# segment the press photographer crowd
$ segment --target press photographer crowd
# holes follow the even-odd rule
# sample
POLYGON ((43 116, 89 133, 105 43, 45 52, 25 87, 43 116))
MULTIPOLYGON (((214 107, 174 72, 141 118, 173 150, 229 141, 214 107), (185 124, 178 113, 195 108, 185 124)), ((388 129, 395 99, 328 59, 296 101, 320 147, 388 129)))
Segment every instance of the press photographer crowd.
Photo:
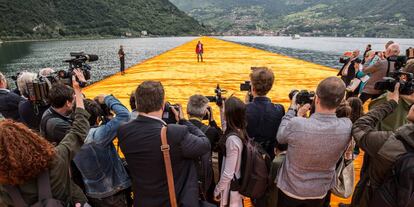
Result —
POLYGON ((338 206, 367 207, 403 207, 414 206, 414 49, 409 48, 402 57, 399 44, 389 41, 383 51, 373 51, 369 44, 361 57, 359 50, 345 53, 340 61, 343 66, 336 77, 328 77, 320 82, 314 92, 308 89, 293 90, 288 96, 291 101, 289 108, 273 102, 267 95, 274 85, 275 77, 272 71, 265 67, 252 67, 249 79, 240 85, 240 90, 246 92, 245 101, 229 94, 217 84, 214 97, 195 94, 188 98, 186 112, 180 105, 168 102, 162 82, 148 80, 140 83, 130 97, 130 111, 114 95, 104 94, 89 100, 82 93, 82 88, 88 84, 91 67, 86 63, 98 60, 98 56, 72 52, 68 70, 56 71, 50 68, 43 69, 37 74, 23 71, 14 77, 17 88, 11 92, 6 77, 0 74, 0 206, 77 206, 107 207, 112 206, 161 207, 165 206, 178 207, 242 207, 248 198, 254 207, 330 207, 331 194, 341 198, 352 198, 352 203, 338 206), (354 162, 357 156, 364 156, 358 184, 355 179, 354 162), (220 122, 215 122, 213 108, 220 110, 220 122), (364 111, 365 101, 369 109, 364 111))

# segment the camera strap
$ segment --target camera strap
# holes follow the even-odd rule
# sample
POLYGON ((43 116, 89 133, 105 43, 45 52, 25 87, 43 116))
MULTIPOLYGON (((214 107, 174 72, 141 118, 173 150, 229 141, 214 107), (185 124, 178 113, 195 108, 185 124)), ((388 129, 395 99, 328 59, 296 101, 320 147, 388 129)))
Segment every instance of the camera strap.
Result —
POLYGON ((166 172, 168 187, 169 194, 171 207, 177 207, 176 195, 175 190, 171 161, 170 154, 170 146, 167 141, 167 128, 166 126, 162 126, 161 131, 161 150, 163 154, 166 172))

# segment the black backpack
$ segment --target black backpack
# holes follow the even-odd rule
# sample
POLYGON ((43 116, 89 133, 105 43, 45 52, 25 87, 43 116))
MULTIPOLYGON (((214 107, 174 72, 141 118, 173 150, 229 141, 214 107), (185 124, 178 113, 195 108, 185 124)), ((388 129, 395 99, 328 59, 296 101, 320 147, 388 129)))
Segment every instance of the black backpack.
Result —
MULTIPOLYGON (((270 157, 260 144, 256 143, 253 139, 248 138, 243 144, 242 156, 241 165, 241 175, 240 179, 233 179, 231 185, 231 190, 238 191, 241 195, 246 196, 252 198, 260 198, 265 195, 267 189, 269 184, 269 174, 271 163, 270 157)), ((232 135, 238 135, 231 133, 226 136, 227 138, 232 135)))
POLYGON ((16 186, 12 186, 6 185, 5 188, 10 196, 13 202, 13 206, 18 207, 64 207, 64 202, 61 201, 56 199, 52 198, 52 194, 51 189, 49 175, 48 170, 47 170, 43 172, 37 177, 38 195, 38 201, 34 204, 29 206, 24 200, 19 190, 16 186))
POLYGON ((375 190, 373 197, 370 203, 370 206, 381 207, 414 207, 414 151, 409 151, 398 159, 395 164, 392 170, 392 174, 388 178, 379 188, 375 190))

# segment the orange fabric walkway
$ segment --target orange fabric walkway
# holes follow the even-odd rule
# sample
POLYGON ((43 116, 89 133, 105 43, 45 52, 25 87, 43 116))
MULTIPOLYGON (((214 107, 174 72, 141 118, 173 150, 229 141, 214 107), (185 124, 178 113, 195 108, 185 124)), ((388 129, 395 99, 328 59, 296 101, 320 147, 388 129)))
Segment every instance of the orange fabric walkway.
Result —
MULTIPOLYGON (((287 108, 289 104, 288 94, 293 89, 303 89, 314 90, 319 81, 329 76, 335 76, 337 72, 335 69, 304 61, 233 43, 209 37, 201 37, 134 66, 126 70, 126 75, 122 77, 119 73, 105 79, 89 86, 84 91, 88 98, 92 98, 100 94, 112 94, 121 100, 125 105, 129 107, 129 95, 143 80, 157 80, 162 82, 165 88, 166 94, 166 99, 172 103, 181 103, 185 107, 188 98, 193 94, 214 95, 214 89, 218 83, 222 88, 228 91, 225 96, 229 96, 232 94, 244 100, 245 93, 239 91, 239 87, 242 82, 249 79, 250 67, 260 67, 264 66, 272 69, 275 74, 275 83, 272 89, 268 95, 274 102, 281 103, 287 108), (195 52, 195 47, 199 39, 204 45, 204 63, 197 63, 195 52)), ((332 198, 332 206, 337 206, 338 202, 342 202, 349 203, 349 200, 343 200, 336 198, 332 198)), ((359 171, 362 161, 361 156, 356 161, 356 175, 359 175, 359 171)), ((216 121, 219 120, 218 108, 212 104, 216 121)))

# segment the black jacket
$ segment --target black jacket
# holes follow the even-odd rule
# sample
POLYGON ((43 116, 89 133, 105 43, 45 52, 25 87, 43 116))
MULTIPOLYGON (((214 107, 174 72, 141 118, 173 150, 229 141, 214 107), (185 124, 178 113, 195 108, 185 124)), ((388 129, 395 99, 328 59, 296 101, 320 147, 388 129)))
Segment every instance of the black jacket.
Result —
POLYGON ((43 113, 42 119, 40 125, 40 132, 42 136, 46 138, 49 142, 57 144, 61 143, 60 142, 65 136, 69 130, 72 126, 72 124, 73 120, 58 113, 51 107, 43 113))
MULTIPOLYGON (((134 206, 138 207, 159 206, 170 206, 169 201, 168 186, 167 182, 163 156, 160 149, 161 143, 160 134, 163 122, 160 120, 144 116, 138 116, 138 118, 120 127, 118 134, 119 144, 128 164, 132 179, 135 198, 134 201, 134 206)), ((187 121, 180 121, 180 125, 172 124, 168 125, 167 135, 167 139, 170 146, 170 151, 177 201, 179 207, 197 207, 199 194, 197 179, 197 174, 195 164, 195 159, 207 153, 210 153, 210 143, 206 136, 196 127, 187 121)))
POLYGON ((42 105, 36 106, 26 99, 25 101, 19 103, 19 112, 20 118, 22 123, 26 124, 29 128, 37 131, 40 132, 40 124, 42 117, 43 113, 49 108, 49 105, 43 106, 42 105))
POLYGON ((283 117, 285 113, 284 107, 279 104, 273 104, 269 98, 265 97, 255 97, 252 103, 247 104, 246 117, 247 115, 247 132, 250 138, 254 138, 254 140, 262 145, 262 146, 273 159, 274 155, 274 148, 277 144, 276 137, 279 126, 283 117))
POLYGON ((216 151, 217 147, 217 145, 223 133, 221 129, 220 129, 215 121, 210 122, 208 126, 199 121, 194 119, 190 119, 189 121, 194 125, 200 129, 203 132, 202 127, 208 127, 205 133, 205 134, 210 141, 211 147, 214 150, 212 151, 216 151))
POLYGON ((21 120, 18 112, 19 102, 24 101, 24 98, 23 98, 16 94, 15 93, 4 90, 0 90, 0 112, 5 118, 12 119, 17 121, 21 120))
POLYGON ((367 114, 356 121, 353 127, 352 134, 357 144, 366 154, 368 160, 364 160, 363 167, 366 171, 363 174, 356 190, 355 190, 351 206, 362 207, 368 206, 368 203, 371 198, 372 192, 382 184, 390 174, 394 164, 398 159, 398 158, 407 153, 406 145, 409 147, 414 148, 414 124, 409 124, 403 125, 394 132, 392 131, 377 131, 376 124, 394 111, 398 104, 394 101, 388 101, 379 105, 373 109, 367 114), (366 180, 366 184, 362 182, 366 180))

